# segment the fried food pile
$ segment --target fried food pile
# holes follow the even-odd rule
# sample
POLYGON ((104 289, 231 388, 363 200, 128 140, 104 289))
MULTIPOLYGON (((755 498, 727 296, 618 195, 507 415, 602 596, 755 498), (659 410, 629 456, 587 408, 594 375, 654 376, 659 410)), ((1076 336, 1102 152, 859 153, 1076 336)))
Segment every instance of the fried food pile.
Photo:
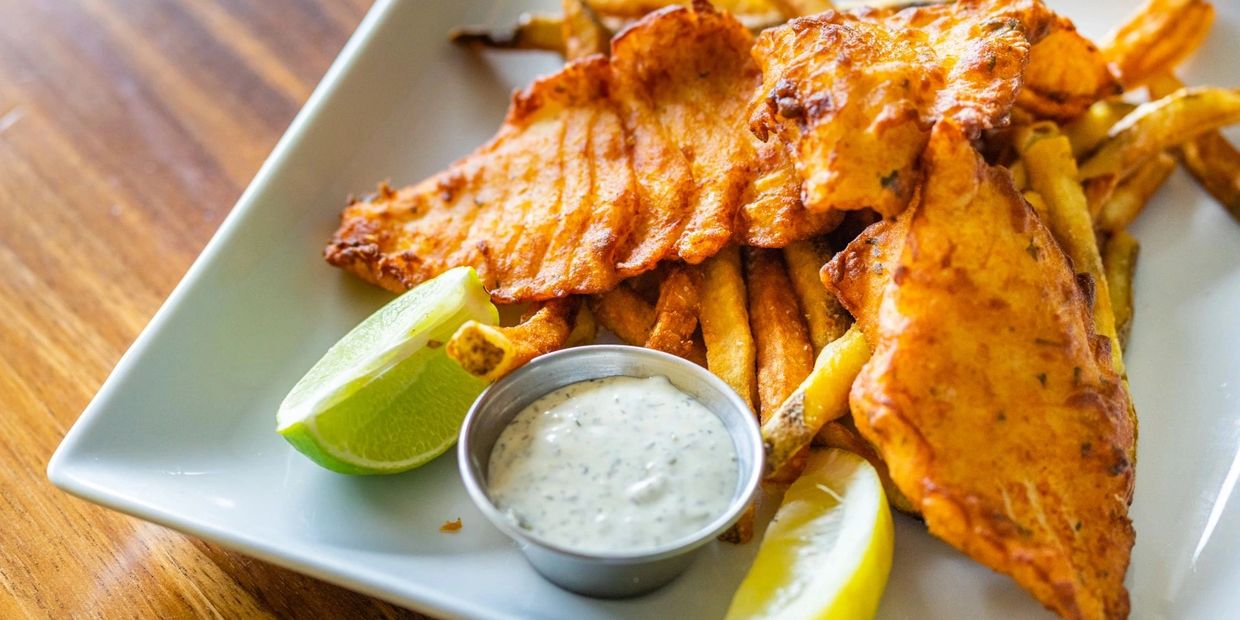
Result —
MULTIPOLYGON (((980 0, 837 10, 823 0, 729 0, 722 11, 701 0, 684 7, 666 0, 565 0, 562 16, 531 16, 509 30, 462 29, 455 40, 472 46, 556 50, 570 62, 515 95, 503 125, 491 141, 422 183, 350 202, 325 253, 329 262, 398 292, 460 264, 477 267, 497 303, 525 303, 520 323, 497 328, 469 322, 447 344, 448 354, 473 374, 492 381, 549 350, 593 342, 600 326, 626 343, 667 351, 706 366, 751 404, 762 425, 771 490, 796 480, 813 446, 846 448, 867 458, 879 470, 892 507, 922 517, 931 533, 1017 582, 1048 608, 1066 618, 1123 618, 1130 612, 1124 582, 1134 535, 1127 513, 1133 494, 1136 424, 1122 353, 1132 322, 1132 281, 1139 244, 1125 231, 1178 164, 1240 220, 1240 154, 1217 130, 1240 121, 1240 89, 1184 87, 1173 71, 1205 37, 1214 9, 1203 0, 1149 0, 1098 45, 1038 0, 980 0)), ((724 539, 742 543, 752 537, 753 510, 724 539)))
POLYGON ((636 23, 611 41, 611 57, 589 56, 515 94, 501 131, 488 143, 427 181, 397 191, 383 186, 375 196, 349 205, 326 255, 328 261, 390 290, 404 290, 458 264, 475 266, 497 302, 525 302, 610 291, 620 279, 643 274, 668 258, 698 264, 731 242, 760 246, 779 246, 827 231, 840 221, 838 212, 807 213, 799 200, 800 184, 784 149, 760 143, 746 127, 745 102, 761 78, 750 54, 752 35, 731 16, 711 9, 693 10, 676 7, 636 23))
POLYGON ((1133 490, 1134 427, 1121 375, 1111 365, 1110 340, 1096 333, 1091 310, 1092 287, 1077 278, 1070 261, 1004 170, 987 165, 955 124, 936 124, 925 155, 925 178, 918 203, 901 215, 900 232, 883 238, 886 267, 878 273, 865 249, 838 255, 825 270, 843 298, 864 300, 855 312, 873 317, 865 332, 875 351, 852 387, 849 404, 859 431, 884 456, 895 484, 920 511, 932 533, 992 568, 1009 574, 1046 604, 1067 617, 1101 618, 1125 616, 1129 607, 1123 585, 1134 534, 1126 514, 1133 490))

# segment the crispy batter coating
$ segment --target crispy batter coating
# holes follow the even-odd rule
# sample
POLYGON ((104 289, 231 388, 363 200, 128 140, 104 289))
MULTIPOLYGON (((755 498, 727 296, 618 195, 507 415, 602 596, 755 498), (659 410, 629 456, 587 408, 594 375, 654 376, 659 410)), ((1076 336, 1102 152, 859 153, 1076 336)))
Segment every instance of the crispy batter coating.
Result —
POLYGON ((907 233, 910 210, 894 220, 883 220, 870 225, 820 270, 820 276, 828 289, 834 292, 837 298, 855 319, 856 323, 872 344, 877 337, 878 310, 907 233))
POLYGON ((694 334, 698 327, 702 277, 700 268, 681 265, 669 266, 660 286, 660 293, 655 309, 655 320, 644 346, 676 355, 705 365, 706 359, 700 341, 695 341, 694 334))
POLYGON ((635 143, 635 166, 652 235, 635 235, 630 253, 621 259, 621 272, 641 272, 668 254, 667 244, 674 244, 674 252, 694 264, 716 253, 732 236, 732 225, 749 172, 744 164, 754 156, 752 141, 742 128, 743 93, 751 92, 758 80, 757 68, 749 56, 753 36, 733 18, 710 9, 693 10, 676 7, 662 11, 615 36, 612 43, 612 64, 615 70, 616 98, 625 113, 628 132, 645 138, 635 143))
POLYGON ((889 216, 900 212, 908 203, 918 182, 918 161, 934 121, 951 118, 974 138, 983 130, 1004 124, 1017 96, 1031 44, 1044 36, 1054 17, 1039 0, 975 0, 892 12, 878 9, 834 11, 792 20, 786 25, 763 32, 753 51, 763 72, 763 83, 751 102, 751 126, 763 141, 772 135, 790 148, 804 182, 803 200, 810 211, 872 209, 889 216))
POLYGON ((339 229, 324 253, 329 262, 394 291, 404 290, 458 264, 475 266, 497 302, 533 301, 608 291, 621 279, 647 272, 667 258, 699 263, 732 241, 777 247, 830 230, 841 220, 838 212, 807 213, 800 200, 800 180, 785 150, 758 142, 747 127, 746 99, 761 80, 751 54, 752 34, 734 18, 703 3, 690 8, 670 7, 647 16, 613 38, 611 60, 596 55, 572 63, 515 94, 503 127, 490 142, 426 181, 397 191, 382 186, 376 196, 347 206, 339 229))
POLYGON ((1024 76, 1024 88, 1020 91, 1017 102, 1020 107, 1031 112, 1038 118, 1072 119, 1080 115, 1094 103, 1107 97, 1122 92, 1122 87, 1111 71, 1101 50, 1077 31, 1069 19, 1058 17, 1052 32, 1031 48, 1024 76))
POLYGON ((1126 510, 1132 497, 1134 432, 1121 379, 1112 368, 1105 339, 1095 333, 1088 303, 1066 256, 1015 189, 1007 172, 986 165, 960 130, 945 122, 937 125, 926 155, 927 177, 919 205, 910 211, 907 230, 874 324, 875 352, 854 385, 850 400, 856 427, 879 451, 898 487, 923 514, 931 532, 986 565, 1010 575, 1050 609, 1067 618, 1124 618, 1129 608, 1123 583, 1134 535, 1126 510))
POLYGON ((395 192, 383 186, 375 197, 350 204, 343 213, 341 226, 325 252, 327 260, 383 287, 400 292, 457 265, 474 265, 497 301, 539 300, 610 289, 619 280, 614 268, 619 244, 635 208, 636 192, 618 112, 606 97, 611 72, 605 59, 595 57, 580 61, 516 94, 502 128, 492 141, 439 174, 416 185, 395 192))

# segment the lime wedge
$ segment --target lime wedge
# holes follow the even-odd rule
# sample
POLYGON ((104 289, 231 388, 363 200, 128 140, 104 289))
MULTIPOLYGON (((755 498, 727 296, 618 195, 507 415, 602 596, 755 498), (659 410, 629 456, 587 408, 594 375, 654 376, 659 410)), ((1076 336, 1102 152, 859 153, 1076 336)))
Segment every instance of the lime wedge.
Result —
POLYGON ((445 354, 443 345, 461 324, 470 319, 493 325, 498 322, 498 314, 473 268, 455 268, 410 290, 378 310, 332 346, 287 395, 277 413, 277 431, 305 455, 326 468, 347 474, 379 474, 406 471, 430 461, 454 444, 466 411, 487 384, 464 371, 445 354))
POLYGON ((890 572, 893 550, 893 525, 880 477, 866 460, 842 449, 814 450, 802 475, 788 489, 780 507, 765 534, 752 567, 735 594, 726 618, 837 619, 868 619, 875 615, 890 572))

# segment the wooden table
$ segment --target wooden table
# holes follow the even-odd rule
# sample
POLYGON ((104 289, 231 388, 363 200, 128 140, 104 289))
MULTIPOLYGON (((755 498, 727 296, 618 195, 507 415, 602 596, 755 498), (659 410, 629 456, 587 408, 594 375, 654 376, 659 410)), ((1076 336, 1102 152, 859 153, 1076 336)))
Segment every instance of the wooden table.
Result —
POLYGON ((367 9, 370 0, 0 0, 0 618, 45 617, 415 617, 412 613, 77 500, 53 488, 44 477, 47 461, 68 428, 216 229, 367 9))

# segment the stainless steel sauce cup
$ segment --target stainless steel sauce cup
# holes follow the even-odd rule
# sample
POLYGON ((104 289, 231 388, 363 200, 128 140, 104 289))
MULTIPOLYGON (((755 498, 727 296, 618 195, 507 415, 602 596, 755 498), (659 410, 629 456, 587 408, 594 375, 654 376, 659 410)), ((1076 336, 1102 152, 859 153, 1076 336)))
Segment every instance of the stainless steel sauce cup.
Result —
POLYGON ((517 542, 531 565, 542 575, 559 586, 578 593, 598 597, 626 597, 648 592, 670 582, 690 565, 698 550, 729 528, 742 514, 758 489, 762 468, 763 451, 759 428, 747 404, 726 383, 692 362, 659 351, 622 345, 596 345, 569 349, 541 356, 488 388, 476 401, 465 419, 458 447, 459 467, 466 490, 481 511, 495 526, 517 542), (494 506, 485 490, 490 453, 501 432, 522 409, 546 393, 577 382, 614 376, 648 377, 663 376, 682 391, 694 397, 721 419, 731 437, 738 461, 738 477, 728 509, 700 531, 668 544, 635 552, 584 552, 545 541, 518 527, 494 506))

